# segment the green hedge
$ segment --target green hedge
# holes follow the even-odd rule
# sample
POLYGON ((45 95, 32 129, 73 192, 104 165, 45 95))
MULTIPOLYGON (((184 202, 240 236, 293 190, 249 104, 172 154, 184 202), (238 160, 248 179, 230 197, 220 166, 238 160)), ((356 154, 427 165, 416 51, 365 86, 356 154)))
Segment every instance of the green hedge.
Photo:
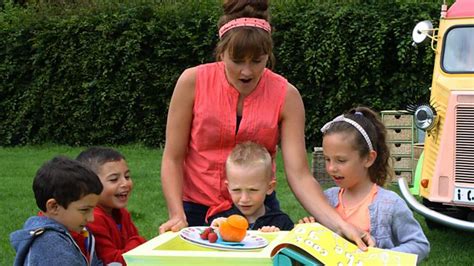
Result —
MULTIPOLYGON (((151 146, 158 146, 164 143, 167 108, 177 78, 185 68, 214 60, 213 50, 217 41, 216 22, 221 13, 218 1, 202 1, 131 1, 125 5, 53 10, 15 7, 6 5, 0 15, 0 146, 47 143, 75 145, 142 143, 151 146)), ((407 103, 428 99, 434 52, 427 46, 411 47, 411 31, 418 21, 429 19, 435 22, 439 14, 439 4, 415 3, 339 4, 296 1, 274 1, 272 8, 272 24, 275 28, 274 37, 277 62, 275 71, 283 75, 300 90, 306 107, 308 148, 320 142, 319 127, 334 116, 355 105, 364 104, 379 110, 404 108, 407 103)))
POLYGON ((275 10, 273 23, 278 27, 275 34, 278 70, 300 89, 306 106, 307 122, 306 138, 309 144, 313 146, 319 144, 321 135, 319 129, 323 124, 342 112, 356 105, 364 105, 372 107, 377 110, 404 109, 408 102, 428 101, 433 66, 434 54, 428 46, 412 47, 411 32, 418 21, 430 19, 435 23, 439 14, 439 4, 401 3, 386 2, 374 4, 330 4, 322 5, 311 1, 309 5, 283 5, 275 10))

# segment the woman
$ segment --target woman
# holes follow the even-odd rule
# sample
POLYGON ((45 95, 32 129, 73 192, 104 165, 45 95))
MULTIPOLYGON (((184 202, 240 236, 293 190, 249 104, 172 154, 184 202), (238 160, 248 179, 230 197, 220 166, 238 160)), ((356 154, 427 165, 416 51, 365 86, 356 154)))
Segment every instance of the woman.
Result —
MULTIPOLYGON (((265 146, 274 159, 279 141, 282 152, 286 175, 292 190, 307 211, 317 218, 321 223, 353 240, 362 248, 366 247, 361 238, 362 232, 342 220, 326 201, 319 185, 310 172, 307 164, 304 133, 305 119, 303 102, 297 89, 285 79, 265 67, 273 64, 271 28, 268 22, 268 0, 253 1, 229 0, 223 4, 224 12, 218 23, 220 40, 216 49, 217 62, 186 69, 178 80, 170 104, 168 116, 165 147, 163 155, 161 172, 163 192, 166 199, 169 213, 169 220, 160 226, 160 233, 170 230, 177 231, 189 225, 204 225, 206 218, 231 207, 232 202, 224 182, 225 160, 235 144, 247 141, 253 141, 265 146)), ((273 194, 267 204, 272 208, 278 208, 278 203, 273 194)), ((369 242, 370 235, 363 238, 369 242)))

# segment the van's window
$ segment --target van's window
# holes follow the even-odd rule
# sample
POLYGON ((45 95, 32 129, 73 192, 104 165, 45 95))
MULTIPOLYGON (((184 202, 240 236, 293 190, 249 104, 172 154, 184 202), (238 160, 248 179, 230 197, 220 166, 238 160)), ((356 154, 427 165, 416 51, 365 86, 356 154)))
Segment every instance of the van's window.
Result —
POLYGON ((445 43, 442 63, 443 65, 443 69, 447 72, 474 72, 474 27, 458 27, 452 29, 447 33, 445 43))

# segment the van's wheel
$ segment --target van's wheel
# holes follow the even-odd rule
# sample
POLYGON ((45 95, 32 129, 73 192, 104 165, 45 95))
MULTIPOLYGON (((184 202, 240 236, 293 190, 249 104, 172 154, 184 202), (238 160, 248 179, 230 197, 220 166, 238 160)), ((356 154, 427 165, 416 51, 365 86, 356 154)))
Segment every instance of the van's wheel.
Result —
MULTIPOLYGON (((432 202, 428 200, 425 198, 423 198, 422 201, 425 206, 435 211, 440 213, 457 219, 466 220, 468 219, 468 215, 470 211, 468 208, 451 206, 436 202, 432 202)), ((428 228, 431 230, 441 229, 445 229, 448 228, 444 225, 434 221, 427 218, 425 218, 426 223, 428 228)))
POLYGON ((467 216, 467 220, 471 222, 474 222, 474 210, 472 210, 468 212, 467 216))

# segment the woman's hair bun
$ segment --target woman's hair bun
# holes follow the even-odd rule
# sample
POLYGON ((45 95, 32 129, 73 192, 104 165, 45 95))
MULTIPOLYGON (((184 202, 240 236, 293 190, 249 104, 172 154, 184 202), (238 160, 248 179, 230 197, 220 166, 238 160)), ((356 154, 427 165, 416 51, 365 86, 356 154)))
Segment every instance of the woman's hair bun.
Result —
POLYGON ((268 19, 267 11, 269 5, 268 0, 226 0, 223 5, 223 10, 225 15, 235 17, 255 17, 264 19, 268 19))

